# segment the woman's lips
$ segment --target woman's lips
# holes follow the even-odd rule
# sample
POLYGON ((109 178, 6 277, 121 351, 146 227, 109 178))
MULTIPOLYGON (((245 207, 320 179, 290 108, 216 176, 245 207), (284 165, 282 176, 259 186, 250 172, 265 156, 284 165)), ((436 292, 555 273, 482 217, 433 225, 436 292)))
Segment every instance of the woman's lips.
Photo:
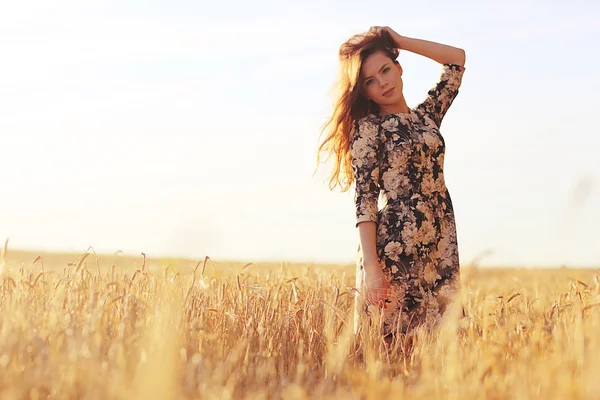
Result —
POLYGON ((383 94, 384 97, 389 97, 394 93, 395 89, 396 88, 392 88, 390 89, 389 89, 385 92, 383 94))

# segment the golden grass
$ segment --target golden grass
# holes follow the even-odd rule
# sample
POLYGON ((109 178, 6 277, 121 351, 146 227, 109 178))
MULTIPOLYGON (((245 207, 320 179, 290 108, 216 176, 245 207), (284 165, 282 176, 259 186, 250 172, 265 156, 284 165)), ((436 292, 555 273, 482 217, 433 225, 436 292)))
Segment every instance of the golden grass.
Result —
POLYGON ((467 317, 454 308, 447 325, 434 332, 419 332, 412 353, 404 354, 405 341, 398 341, 389 347, 371 330, 355 338, 352 331, 354 269, 352 265, 330 266, 291 264, 242 264, 206 261, 197 265, 189 260, 150 260, 117 256, 35 254, 7 251, 0 283, 0 397, 8 399, 32 398, 133 399, 293 399, 318 398, 369 399, 395 398, 543 399, 600 398, 600 283, 595 270, 490 270, 462 268, 462 301, 467 317))

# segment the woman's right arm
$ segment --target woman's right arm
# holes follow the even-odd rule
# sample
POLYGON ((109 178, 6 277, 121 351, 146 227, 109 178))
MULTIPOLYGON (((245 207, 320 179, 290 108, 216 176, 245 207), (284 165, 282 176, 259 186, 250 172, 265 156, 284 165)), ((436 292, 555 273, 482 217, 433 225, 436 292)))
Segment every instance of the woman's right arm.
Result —
POLYGON ((365 270, 378 267, 379 262, 376 247, 376 223, 371 221, 363 221, 358 224, 359 239, 363 257, 363 265, 365 270))
POLYGON ((363 257, 364 279, 363 295, 370 303, 375 304, 381 307, 384 305, 383 301, 389 296, 389 287, 384 275, 383 270, 378 258, 376 247, 376 222, 366 221, 358 224, 359 236, 363 257))
POLYGON ((382 142, 379 136, 379 128, 377 124, 364 118, 354 122, 354 125, 351 132, 350 145, 351 162, 355 186, 354 202, 355 204, 355 226, 357 227, 363 222, 377 222, 378 205, 378 201, 380 190, 379 182, 380 178, 380 170, 379 166, 380 162, 382 142))
POLYGON ((378 209, 378 199, 380 191, 379 181, 380 173, 381 142, 378 125, 366 119, 355 121, 351 136, 351 145, 352 165, 356 186, 354 199, 356 211, 356 227, 358 228, 359 238, 365 274, 365 282, 366 288, 365 295, 369 301, 377 303, 385 296, 385 284, 376 246, 377 217, 378 209))

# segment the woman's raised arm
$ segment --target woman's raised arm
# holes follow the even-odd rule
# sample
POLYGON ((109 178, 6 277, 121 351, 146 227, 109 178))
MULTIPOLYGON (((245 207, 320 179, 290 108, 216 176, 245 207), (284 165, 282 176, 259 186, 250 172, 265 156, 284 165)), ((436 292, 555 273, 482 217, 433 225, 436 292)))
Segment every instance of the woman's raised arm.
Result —
POLYGON ((435 42, 402 36, 389 27, 381 27, 378 26, 370 28, 381 35, 388 34, 399 49, 409 51, 431 59, 441 64, 453 64, 461 66, 465 66, 466 54, 463 49, 435 42))

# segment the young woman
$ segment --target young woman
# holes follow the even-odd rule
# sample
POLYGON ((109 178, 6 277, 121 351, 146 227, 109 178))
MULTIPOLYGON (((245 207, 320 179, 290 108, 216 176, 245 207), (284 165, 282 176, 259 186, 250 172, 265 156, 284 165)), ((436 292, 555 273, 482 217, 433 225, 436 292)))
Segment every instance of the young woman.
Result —
POLYGON ((339 49, 340 73, 334 111, 324 128, 329 133, 317 151, 317 167, 320 153, 324 148, 337 157, 329 187, 333 190, 339 183, 344 192, 355 182, 355 221, 359 236, 357 259, 355 310, 355 333, 362 316, 370 314, 370 304, 377 304, 383 318, 382 332, 388 339, 398 333, 406 333, 419 325, 432 326, 439 322, 459 289, 459 259, 453 206, 444 181, 443 171, 445 144, 439 130, 444 116, 457 95, 464 71, 465 53, 462 49, 428 41, 401 36, 389 27, 372 27, 368 32, 352 36, 339 49), (403 94, 403 69, 397 59, 400 49, 416 53, 442 64, 441 78, 417 107, 409 108, 403 94), (378 198, 382 195, 382 208, 378 210, 378 198))

